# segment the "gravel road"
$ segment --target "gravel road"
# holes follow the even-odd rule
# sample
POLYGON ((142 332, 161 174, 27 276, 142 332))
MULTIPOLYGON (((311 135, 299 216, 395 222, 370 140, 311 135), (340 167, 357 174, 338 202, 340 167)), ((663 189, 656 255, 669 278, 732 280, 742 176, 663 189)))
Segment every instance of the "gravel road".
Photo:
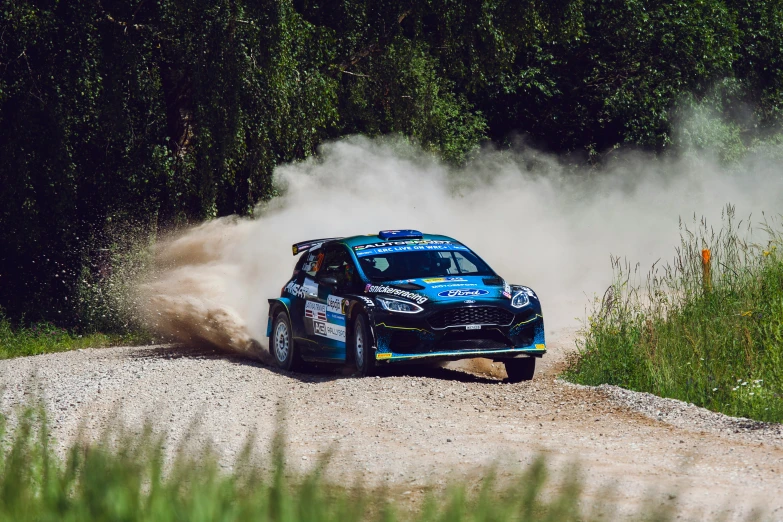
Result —
POLYGON ((175 447, 191 430, 196 441, 213 442, 224 467, 229 467, 254 429, 261 449, 268 448, 280 407, 285 408, 289 459, 294 467, 308 469, 328 450, 334 451, 329 470, 334 479, 354 480, 358 469, 367 483, 382 485, 416 505, 426 485, 443 485, 456 478, 473 477, 495 465, 502 479, 522 467, 543 452, 557 471, 565 472, 578 462, 590 497, 612 484, 612 497, 623 510, 634 511, 645 497, 657 503, 677 503, 687 517, 712 518, 729 508, 733 519, 742 519, 756 506, 774 520, 783 520, 783 433, 780 425, 768 425, 729 418, 683 403, 609 387, 589 388, 568 384, 555 377, 566 352, 573 347, 573 332, 558 332, 550 337, 549 351, 531 383, 503 384, 495 378, 503 370, 485 361, 442 368, 405 368, 377 378, 355 378, 336 369, 322 369, 306 374, 282 373, 240 356, 178 346, 129 347, 87 350, 0 361, 1 410, 10 414, 32 394, 42 396, 49 411, 56 440, 62 445, 74 439, 81 427, 88 436, 96 437, 119 418, 136 430, 149 418, 166 434, 168 447, 175 447))

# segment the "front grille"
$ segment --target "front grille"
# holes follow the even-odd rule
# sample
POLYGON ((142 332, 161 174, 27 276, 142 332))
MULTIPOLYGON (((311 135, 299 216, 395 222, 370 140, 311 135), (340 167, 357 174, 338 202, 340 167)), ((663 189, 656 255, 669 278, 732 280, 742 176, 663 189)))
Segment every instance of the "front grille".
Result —
POLYGON ((429 318, 429 322, 432 327, 437 329, 441 329, 454 326, 477 325, 507 325, 511 323, 514 317, 512 313, 501 308, 485 306, 486 307, 470 307, 456 308, 440 311, 429 318))
POLYGON ((449 351, 472 350, 479 350, 502 349, 509 348, 509 344, 492 339, 463 339, 459 340, 443 341, 438 347, 438 351, 449 351))

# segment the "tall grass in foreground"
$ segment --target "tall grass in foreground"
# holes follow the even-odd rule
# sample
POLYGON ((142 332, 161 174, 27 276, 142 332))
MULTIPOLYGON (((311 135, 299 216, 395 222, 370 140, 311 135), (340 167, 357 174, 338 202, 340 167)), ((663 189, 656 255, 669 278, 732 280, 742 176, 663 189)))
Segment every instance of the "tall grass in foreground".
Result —
POLYGON ((734 208, 726 207, 723 228, 716 232, 702 220, 694 232, 681 225, 681 243, 673 263, 653 268, 644 282, 638 282, 638 271, 614 259, 616 282, 596 305, 588 321, 580 349, 565 376, 574 382, 591 385, 606 383, 686 401, 731 415, 776 422, 783 422, 783 262, 780 231, 765 223, 754 232, 749 224, 735 223, 734 208), (711 278, 705 282, 702 262, 702 248, 711 250, 711 278), (763 245, 750 243, 748 239, 763 233, 763 245))
MULTIPOLYGON (((166 465, 162 441, 149 428, 140 436, 108 434, 98 443, 72 445, 64 462, 58 460, 51 449, 44 416, 36 410, 28 410, 16 420, 14 430, 2 431, 0 458, 0 521, 189 521, 274 521, 278 522, 319 521, 349 522, 364 520, 391 522, 398 520, 435 521, 567 521, 614 520, 617 515, 607 503, 586 509, 576 472, 554 482, 549 479, 546 464, 539 459, 507 485, 501 486, 490 477, 483 480, 478 488, 457 484, 445 493, 430 493, 418 506, 394 504, 391 498, 408 499, 389 489, 375 490, 358 485, 347 487, 327 483, 323 478, 323 465, 303 477, 289 474, 286 467, 281 432, 277 437, 267 471, 251 463, 251 446, 238 458, 234 472, 221 472, 213 454, 206 449, 193 453, 182 450, 166 465)), ((647 503, 634 519, 663 521, 674 519, 675 504, 669 501, 666 505, 647 503)))
POLYGON ((30 326, 13 326, 0 312, 0 359, 65 351, 82 348, 145 344, 151 341, 151 337, 142 331, 130 331, 120 334, 86 333, 80 334, 46 323, 40 323, 30 326))

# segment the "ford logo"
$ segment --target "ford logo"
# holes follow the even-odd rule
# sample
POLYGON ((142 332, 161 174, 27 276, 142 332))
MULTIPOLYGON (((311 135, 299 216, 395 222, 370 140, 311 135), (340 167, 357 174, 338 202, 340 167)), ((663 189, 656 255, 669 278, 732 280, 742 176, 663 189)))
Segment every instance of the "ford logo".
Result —
POLYGON ((489 294, 489 291, 481 289, 456 289, 452 290, 443 291, 437 294, 440 297, 447 297, 451 298, 458 297, 473 297, 485 295, 489 294))

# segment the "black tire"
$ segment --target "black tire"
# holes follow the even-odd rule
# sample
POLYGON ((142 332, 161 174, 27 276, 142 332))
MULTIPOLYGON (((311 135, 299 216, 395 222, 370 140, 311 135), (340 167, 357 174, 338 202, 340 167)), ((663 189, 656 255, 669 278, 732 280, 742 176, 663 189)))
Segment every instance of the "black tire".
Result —
POLYGON ((299 366, 299 357, 294 340, 293 341, 290 319, 285 311, 280 311, 275 316, 272 328, 272 334, 270 337, 270 351, 275 363, 279 368, 289 371, 296 370, 299 366))
POLYGON ((536 358, 532 357, 526 357, 522 358, 510 359, 504 361, 504 363, 508 377, 506 381, 512 383, 532 380, 534 375, 535 370, 536 358))
POLYGON ((374 350, 372 348, 372 342, 367 322, 367 317, 363 314, 359 314, 354 321, 350 347, 357 373, 361 376, 370 376, 375 373, 376 365, 374 350))

